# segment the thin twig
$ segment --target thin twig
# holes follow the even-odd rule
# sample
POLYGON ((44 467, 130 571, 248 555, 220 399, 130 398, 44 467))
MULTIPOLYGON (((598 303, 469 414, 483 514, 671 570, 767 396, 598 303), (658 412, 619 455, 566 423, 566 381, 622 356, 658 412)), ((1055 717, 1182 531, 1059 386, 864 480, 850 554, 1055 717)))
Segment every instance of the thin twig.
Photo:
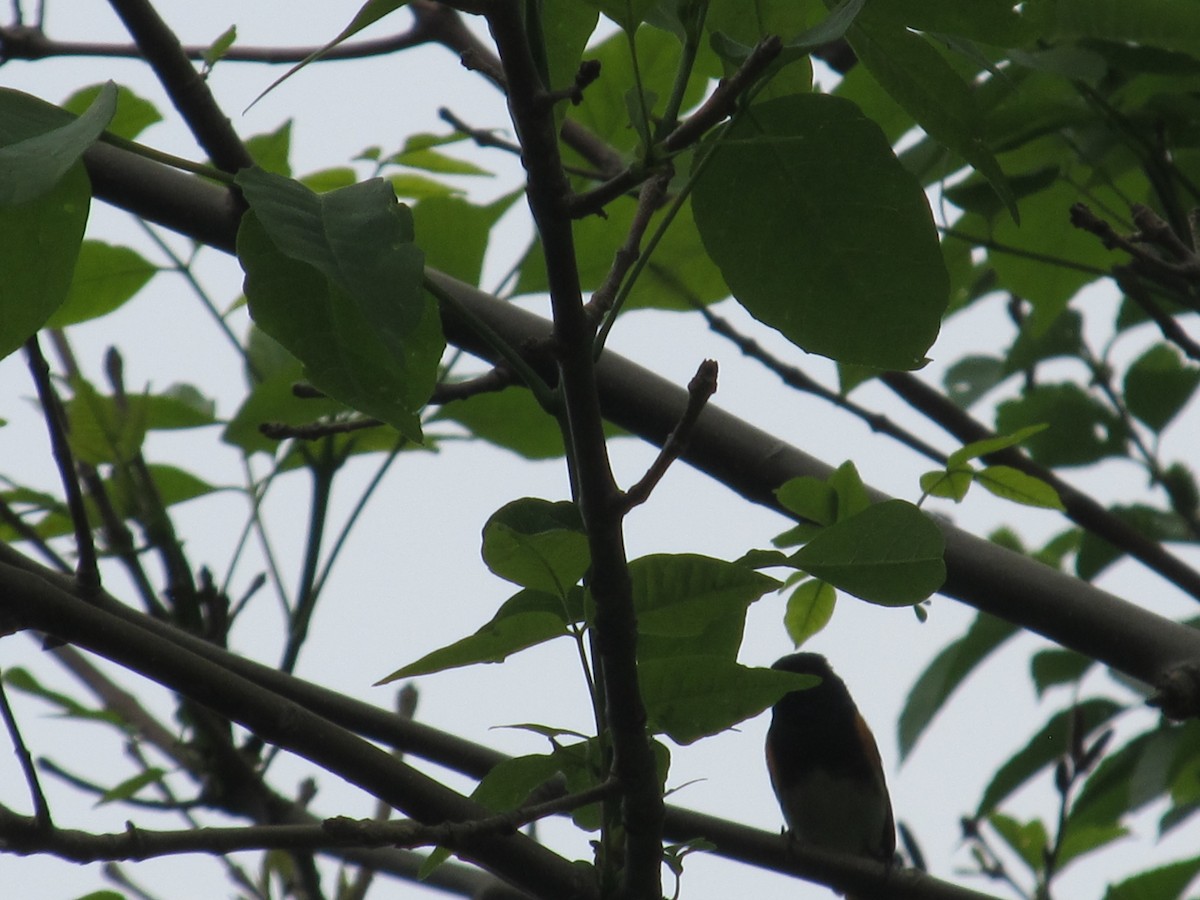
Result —
POLYGON ((218 105, 207 84, 191 63, 177 37, 148 0, 110 0, 110 4, 122 20, 141 53, 152 68, 176 108, 200 145, 219 169, 231 173, 253 165, 253 160, 228 118, 218 105))
POLYGON ((35 813, 33 820, 37 829, 43 833, 52 833, 54 826, 49 806, 37 775, 32 756, 20 733, 19 727, 9 701, 3 680, 3 673, 0 671, 0 716, 2 716, 30 792, 35 813))
POLYGON ((75 577, 85 592, 99 589, 101 581, 93 537, 73 456, 67 436, 67 427, 65 411, 51 380, 49 366, 41 350, 36 333, 27 340, 25 346, 28 363, 44 413, 52 449, 66 497, 75 535, 77 558, 75 577))
POLYGON ((670 170, 658 174, 644 184, 640 193, 637 207, 623 244, 615 253, 612 265, 603 283, 593 294, 585 309, 593 321, 597 322, 610 312, 616 299, 617 293, 630 269, 641 255, 641 242, 655 213, 662 204, 671 175, 670 170))
POLYGON ((705 360, 700 365, 696 373, 688 385, 688 403, 680 420, 663 444, 658 455, 644 476, 626 492, 623 501, 626 512, 646 501, 655 487, 665 475, 669 467, 685 450, 692 430, 703 409, 717 388, 718 363, 714 360, 705 360))

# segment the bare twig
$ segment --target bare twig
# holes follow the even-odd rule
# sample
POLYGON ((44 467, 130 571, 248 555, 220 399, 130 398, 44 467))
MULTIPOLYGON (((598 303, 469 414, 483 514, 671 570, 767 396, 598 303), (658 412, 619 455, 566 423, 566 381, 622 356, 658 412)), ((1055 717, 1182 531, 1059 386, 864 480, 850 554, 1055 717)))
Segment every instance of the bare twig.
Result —
POLYGON ((603 283, 593 294, 585 310, 596 323, 612 310, 618 291, 628 272, 640 256, 642 240, 656 211, 661 207, 672 172, 668 170, 660 173, 643 185, 636 210, 624 242, 615 254, 613 263, 603 283))
POLYGON ((680 420, 663 444, 658 455, 645 475, 625 494, 624 503, 626 511, 646 501, 669 467, 684 451, 693 428, 709 399, 716 392, 718 366, 715 360, 705 360, 700 365, 695 375, 688 385, 688 403, 680 420))
POLYGON ((64 409, 51 380, 49 368, 35 333, 27 340, 25 346, 29 369, 35 383, 49 433, 52 451, 64 490, 75 533, 77 560, 75 577, 85 590, 97 590, 101 583, 95 547, 78 475, 67 436, 67 423, 64 409))
POLYGON ((0 715, 3 719, 31 795, 35 813, 31 822, 35 831, 45 834, 53 831, 54 825, 49 806, 37 775, 32 756, 22 737, 3 682, 3 673, 0 671, 0 715))

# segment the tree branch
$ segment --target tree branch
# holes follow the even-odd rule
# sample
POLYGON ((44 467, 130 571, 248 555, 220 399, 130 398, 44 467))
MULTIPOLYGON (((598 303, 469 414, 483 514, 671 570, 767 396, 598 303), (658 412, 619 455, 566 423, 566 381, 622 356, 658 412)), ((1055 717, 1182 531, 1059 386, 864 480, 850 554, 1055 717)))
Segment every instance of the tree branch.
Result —
MULTIPOLYGON (((1200 658, 1200 633, 1126 602, 1094 586, 942 522, 937 522, 946 540, 947 580, 939 592, 1036 632, 1152 685, 1182 663, 1200 658)), ((238 221, 226 190, 108 147, 95 146, 84 155, 98 197, 231 253, 238 221)), ((710 404, 699 420, 683 459, 751 501, 789 515, 778 503, 772 491, 792 477, 806 475, 825 480, 833 468, 710 404)), ((603 412, 610 421, 660 447, 687 405, 684 392, 655 374, 608 351, 599 360, 596 371, 603 412)), ((549 328, 547 321, 433 270, 426 273, 515 347, 547 339, 549 328)), ((448 339, 482 359, 497 360, 472 331, 450 314, 444 316, 448 339)))

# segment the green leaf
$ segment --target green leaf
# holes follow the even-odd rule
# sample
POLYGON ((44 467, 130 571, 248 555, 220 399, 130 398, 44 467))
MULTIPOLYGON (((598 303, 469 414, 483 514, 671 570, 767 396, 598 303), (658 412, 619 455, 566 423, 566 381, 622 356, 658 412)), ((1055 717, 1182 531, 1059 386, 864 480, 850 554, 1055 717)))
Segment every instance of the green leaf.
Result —
POLYGON ((1084 701, 1074 707, 1056 713, 1027 744, 1000 767, 984 791, 977 808, 976 816, 980 818, 990 815, 1005 799, 1044 769, 1053 766, 1058 759, 1070 753, 1073 741, 1078 741, 1094 732, 1122 711, 1124 707, 1110 700, 1096 698, 1084 701), (1074 735, 1071 730, 1080 727, 1082 734, 1074 735))
POLYGON ((1147 44, 1165 49, 1184 51, 1196 55, 1200 50, 1200 9, 1190 3, 1178 3, 1171 0, 1141 0, 1133 7, 1120 0, 1038 0, 1030 5, 1025 14, 1037 21, 1044 39, 1067 38, 1085 38, 1114 41, 1129 45, 1147 44))
POLYGON ((977 109, 970 88, 923 35, 916 34, 901 24, 887 21, 869 5, 849 29, 847 37, 859 60, 887 92, 932 138, 959 155, 986 177, 1015 220, 1018 216, 1015 198, 998 164, 979 132, 977 109))
POLYGON ((975 475, 975 481, 994 495, 1027 506, 1066 511, 1056 490, 1041 479, 1008 466, 999 465, 986 467, 975 475))
POLYGON ((97 801, 96 806, 104 805, 112 802, 128 800, 138 793, 143 787, 160 782, 166 773, 164 769, 151 767, 111 788, 105 791, 97 801))
POLYGON ((75 394, 64 406, 68 424, 68 434, 71 448, 78 461, 92 465, 129 462, 140 450, 148 430, 147 421, 148 411, 145 404, 121 403, 116 398, 103 396, 90 384, 77 378, 73 384, 75 394))
POLYGON ((274 81, 251 102, 251 107, 264 96, 301 69, 325 55, 328 51, 377 21, 407 4, 407 0, 366 0, 347 26, 333 39, 310 54, 274 81))
POLYGON ((113 711, 87 708, 68 695, 45 687, 27 670, 21 667, 12 667, 4 669, 2 676, 5 684, 13 689, 36 697, 58 708, 64 717, 105 722, 122 728, 126 727, 124 721, 113 711))
POLYGON ((824 628, 832 618, 836 602, 836 592, 833 587, 819 580, 809 579, 798 586, 788 598, 784 619, 785 628, 794 645, 798 647, 824 628))
MULTIPOLYGON (((1145 537, 1159 542, 1168 541, 1193 542, 1197 539, 1188 523, 1178 514, 1142 505, 1112 506, 1109 511, 1145 537)), ((1076 575, 1086 580, 1092 580, 1106 568, 1124 555, 1124 550, 1089 531, 1083 531, 1076 558, 1076 575)))
MULTIPOLYGON (((123 85, 118 85, 114 114, 105 127, 105 131, 131 141, 149 126, 162 121, 162 116, 153 104, 137 95, 129 88, 123 85)), ((62 108, 77 116, 85 113, 109 85, 97 84, 76 91, 62 104, 62 108)))
POLYGON ((1118 823, 1122 818, 1162 799, 1164 794, 1172 790, 1180 775, 1192 775, 1191 768, 1200 754, 1200 723, 1193 720, 1176 726, 1161 725, 1134 737, 1102 760, 1087 780, 1072 806, 1067 828, 1082 826, 1088 827, 1118 823))
POLYGON ((1027 438, 1025 446, 1034 460, 1048 467, 1087 465, 1108 456, 1119 456, 1123 454, 1126 442, 1126 429, 1120 418, 1078 386, 1071 383, 1036 385, 1018 399, 1003 402, 996 409, 996 431, 1003 433, 1016 432, 1031 425, 1049 423, 1047 430, 1027 438))
POLYGON ((490 517, 483 529, 482 556, 489 569, 498 576, 519 585, 559 597, 566 597, 569 590, 580 580, 590 564, 588 541, 576 505, 567 501, 553 502, 535 498, 523 498, 508 503, 490 517))
POLYGON ((1017 632, 1016 626, 988 614, 978 613, 970 628, 961 637, 947 645, 920 675, 909 694, 898 720, 897 731, 901 760, 906 758, 937 713, 971 673, 995 650, 1017 632))
POLYGON ((947 462, 947 468, 951 468, 973 459, 980 458, 1007 448, 1019 445, 1028 438, 1045 430, 1048 426, 1044 424, 1038 424, 1021 429, 1011 434, 998 435, 993 437, 969 443, 949 455, 947 462))
POLYGON ((388 163, 445 175, 492 176, 490 172, 472 163, 445 155, 433 149, 434 145, 457 142, 464 139, 464 135, 453 135, 448 138, 425 134, 417 134, 409 137, 406 141, 404 148, 386 159, 388 163))
POLYGON ((1175 348, 1165 343, 1159 343, 1150 348, 1129 367, 1124 380, 1124 400, 1131 413, 1156 432, 1161 432, 1189 401, 1200 381, 1200 367, 1183 365, 1175 348))
MULTIPOLYGON (((562 599, 555 595, 532 590, 522 590, 504 603, 493 618, 471 635, 430 653, 390 674, 375 684, 382 685, 401 679, 430 674, 448 669, 484 663, 499 663, 519 651, 567 634, 568 615, 562 599)), ((582 615, 581 595, 575 594, 573 621, 582 615)))
POLYGON ((46 327, 59 328, 100 317, 118 308, 139 292, 159 269, 131 248, 111 245, 100 241, 85 240, 81 244, 70 285, 64 302, 46 322, 46 327))
POLYGON ((920 486, 923 492, 931 496, 946 498, 959 502, 964 499, 975 476, 974 470, 968 466, 962 466, 952 470, 948 469, 931 471, 921 475, 919 481, 920 486))
POLYGON ((776 580, 737 564, 694 554, 656 554, 633 560, 629 565, 634 605, 638 621, 638 664, 651 659, 702 655, 723 658, 733 662, 740 648, 748 606, 781 584, 776 580))
POLYGON ((304 363, 307 379, 329 396, 388 423, 413 440, 422 440, 418 414, 432 391, 444 345, 436 306, 422 289, 423 256, 412 240, 412 217, 407 208, 397 203, 390 187, 379 178, 318 196, 297 182, 250 168, 237 176, 252 211, 243 218, 238 237, 238 255, 246 273, 245 291, 254 321, 304 363))
POLYGON ((798 516, 819 525, 826 526, 833 524, 836 520, 838 507, 838 499, 834 488, 825 481, 808 476, 799 476, 789 480, 775 490, 775 496, 784 507, 798 516))
POLYGON ((681 656, 638 661, 639 680, 651 728, 654 732, 667 734, 676 743, 686 745, 706 736, 723 731, 763 711, 790 691, 809 686, 812 677, 780 672, 771 669, 743 667, 725 656, 681 656))
POLYGON ((926 598, 941 586, 945 578, 944 543, 940 529, 912 504, 899 500, 890 500, 872 506, 824 530, 792 556, 793 564, 814 576, 869 602, 889 606, 911 605, 926 598))
POLYGON ((295 395, 292 386, 303 378, 300 365, 289 355, 290 364, 287 369, 275 372, 254 386, 224 430, 221 438, 225 443, 238 447, 247 454, 263 452, 273 455, 280 445, 280 440, 264 436, 259 427, 266 423, 279 423, 291 425, 303 425, 346 410, 344 405, 325 398, 302 398, 295 395))
MULTIPOLYGON (((63 114, 65 122, 48 130, 38 127, 31 131, 19 120, 0 131, 0 184, 0 207, 19 206, 47 194, 75 167, 85 150, 95 142, 114 115, 117 98, 117 87, 109 81, 99 92, 88 110, 78 117, 63 114), (25 137, 17 137, 24 130, 25 137)), ((20 103, 9 91, 9 100, 20 103)))
POLYGON ((1032 873, 1040 872, 1044 869, 1048 842, 1047 832, 1043 823, 1039 820, 1022 823, 1012 817, 998 813, 988 816, 988 821, 1005 842, 1027 866, 1032 873))
POLYGON ((524 191, 516 191, 505 195, 487 205, 477 206, 461 198, 448 195, 428 197, 420 200, 412 211, 416 236, 425 252, 425 264, 471 285, 479 284, 485 252, 488 248, 491 229, 516 200, 524 196, 524 191))
POLYGON ((1007 354, 1005 365, 1005 374, 1032 370, 1039 362, 1058 357, 1079 357, 1084 346, 1082 336, 1082 316, 1075 310, 1068 309, 1061 312, 1047 325, 1036 316, 1025 322, 1007 354))
POLYGON ((1188 887, 1200 872, 1200 856, 1193 857, 1143 872, 1110 886, 1104 896, 1104 900, 1182 900, 1188 887))
POLYGON ((865 510, 872 504, 861 476, 853 462, 848 460, 839 466, 829 477, 829 483, 837 495, 837 512, 836 521, 840 522, 865 510))
POLYGON ((1030 666, 1032 679, 1040 699, 1050 687, 1066 684, 1077 684, 1096 662, 1091 658, 1074 651, 1062 649, 1051 649, 1036 652, 1031 660, 1030 666))
POLYGON ((968 408, 1005 378, 1004 360, 994 357, 977 355, 965 357, 947 368, 943 381, 947 394, 951 400, 964 409, 968 408))
POLYGON ((948 281, 926 197, 915 180, 899 165, 881 131, 850 102, 827 95, 788 96, 753 106, 714 142, 692 196, 695 217, 704 245, 739 302, 755 317, 780 331, 798 347, 839 360, 881 368, 910 369, 924 365, 925 353, 936 336, 948 296, 948 281))
POLYGON ((291 145, 292 119, 283 122, 275 131, 252 136, 245 141, 246 148, 255 164, 265 171, 287 177, 293 175, 289 161, 291 145))
POLYGON ((203 60, 206 70, 211 70, 228 52, 236 41, 237 37, 237 30, 236 25, 231 25, 203 52, 203 60))
POLYGON ((645 19, 648 12, 659 0, 584 0, 588 5, 597 9, 622 29, 630 33, 634 32, 645 19))
POLYGON ((1101 849, 1129 834, 1130 830, 1116 823, 1102 826, 1075 826, 1066 830, 1057 857, 1057 872, 1061 872, 1070 864, 1083 856, 1101 849))
MULTIPOLYGON (((559 88, 573 83, 589 39, 596 28, 598 17, 596 10, 577 0, 542 0, 542 29, 544 38, 549 79, 552 87, 559 88)), ((561 110, 561 104, 555 111, 561 110)))
MULTIPOLYGON (((16 350, 45 323, 66 299, 88 216, 91 196, 89 179, 81 163, 76 163, 57 183, 35 198, 15 206, 0 206, 0 360, 16 350)), ((4 164, 0 160, 0 174, 4 164)))

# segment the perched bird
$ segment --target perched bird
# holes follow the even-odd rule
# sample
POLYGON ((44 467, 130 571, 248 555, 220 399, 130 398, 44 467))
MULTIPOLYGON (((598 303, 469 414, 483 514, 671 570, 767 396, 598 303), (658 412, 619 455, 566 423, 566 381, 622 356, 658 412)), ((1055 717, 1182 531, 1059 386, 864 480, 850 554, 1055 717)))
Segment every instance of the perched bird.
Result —
POLYGON ((895 853, 896 837, 892 810, 877 745, 842 680, 832 670, 824 656, 813 653, 797 653, 778 660, 771 668, 820 677, 819 685, 789 693, 775 704, 766 744, 766 756, 770 778, 790 833, 802 843, 892 864, 895 853))

